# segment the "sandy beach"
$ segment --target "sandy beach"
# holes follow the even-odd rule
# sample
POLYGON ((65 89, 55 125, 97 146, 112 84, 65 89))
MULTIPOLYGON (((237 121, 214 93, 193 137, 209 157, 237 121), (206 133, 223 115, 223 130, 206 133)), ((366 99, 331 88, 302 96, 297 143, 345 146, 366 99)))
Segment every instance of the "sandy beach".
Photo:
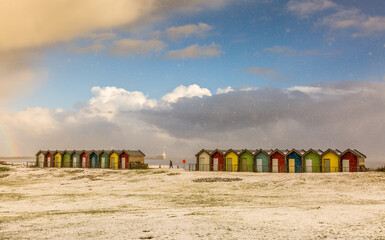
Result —
POLYGON ((13 166, 10 171, 0 172, 0 239, 385 239, 385 174, 376 172, 315 174, 278 174, 211 172, 191 172, 181 169, 117 170, 87 169, 52 169, 26 168, 13 166))

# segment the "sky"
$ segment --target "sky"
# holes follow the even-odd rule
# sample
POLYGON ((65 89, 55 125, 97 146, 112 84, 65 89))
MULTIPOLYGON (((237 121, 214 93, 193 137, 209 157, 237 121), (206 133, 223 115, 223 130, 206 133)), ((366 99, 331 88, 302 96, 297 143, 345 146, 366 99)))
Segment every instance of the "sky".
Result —
POLYGON ((74 1, 66 0, 0 1, 0 143, 0 156, 31 155, 42 149, 140 149, 148 155, 160 155, 164 149, 169 157, 192 159, 200 149, 241 149, 302 148, 339 149, 356 148, 368 156, 367 165, 384 165, 383 146, 385 138, 385 3, 381 0, 238 0, 158 0, 74 1))

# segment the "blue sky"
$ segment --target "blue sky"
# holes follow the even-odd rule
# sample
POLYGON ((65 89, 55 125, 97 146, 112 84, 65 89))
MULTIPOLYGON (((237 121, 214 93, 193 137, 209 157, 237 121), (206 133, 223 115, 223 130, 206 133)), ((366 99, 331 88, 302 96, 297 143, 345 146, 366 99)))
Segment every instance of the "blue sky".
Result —
POLYGON ((288 1, 230 1, 222 4, 216 9, 185 14, 176 13, 169 16, 163 21, 146 25, 132 31, 112 28, 95 31, 100 33, 107 32, 116 34, 116 38, 104 41, 106 48, 115 40, 126 38, 145 40, 158 39, 169 45, 158 52, 152 52, 130 56, 109 54, 107 49, 94 52, 76 53, 70 49, 74 46, 86 46, 92 43, 92 39, 77 38, 40 50, 43 54, 38 65, 46 71, 45 81, 24 97, 19 96, 9 103, 6 109, 19 109, 38 106, 56 108, 71 108, 78 102, 86 102, 91 96, 90 89, 94 86, 116 86, 132 91, 137 90, 157 99, 180 85, 198 84, 215 92, 217 88, 224 88, 228 86, 235 88, 271 86, 286 87, 347 80, 360 81, 381 80, 385 73, 382 67, 385 60, 385 41, 383 30, 358 37, 351 36, 363 30, 353 27, 339 30, 320 24, 321 20, 342 9, 357 9, 362 16, 383 16, 384 4, 380 1, 372 1, 368 4, 361 1, 333 1, 338 7, 313 12, 309 15, 302 15, 288 8, 288 1), (169 51, 184 48, 194 44, 205 46, 216 44, 221 53, 210 57, 204 56, 192 59, 167 59, 164 55, 169 51), (172 40, 168 39, 165 32, 171 27, 177 27, 201 23, 208 24, 212 29, 202 34, 172 40), (280 74, 273 77, 268 75, 248 73, 247 69, 253 67, 270 69, 280 74), (265 49, 275 48, 283 51, 275 54, 265 49), (57 94, 65 96, 70 93, 71 97, 58 97, 57 94))
POLYGON ((203 147, 272 148, 279 147, 358 148, 368 152, 373 161, 381 161, 378 139, 384 138, 385 130, 376 124, 382 121, 384 115, 382 94, 385 87, 385 2, 378 0, 363 1, 353 0, 329 0, 245 1, 215 0, 211 1, 195 0, 188 1, 118 0, 114 3, 103 1, 96 3, 92 1, 54 3, 44 0, 34 2, 0 3, 0 27, 5 34, 0 35, 0 119, 2 123, 0 149, 5 154, 30 154, 41 148, 94 148, 117 147, 140 148, 155 155, 165 149, 177 157, 203 147), (307 137, 294 142, 290 141, 292 134, 307 137), (275 137, 264 137, 262 142, 256 135, 275 133, 275 137), (313 109, 329 112, 333 117, 321 115, 313 109), (55 137, 62 134, 77 137, 59 138, 55 137), (204 106, 211 106, 217 111, 211 112, 204 106), (342 130, 340 120, 347 124, 342 130), (150 131, 153 136, 152 140, 147 139, 150 131), (350 139, 341 138, 345 133, 350 139), (310 129, 316 129, 315 133, 309 133, 310 129), (359 140, 363 134, 368 137, 359 140))

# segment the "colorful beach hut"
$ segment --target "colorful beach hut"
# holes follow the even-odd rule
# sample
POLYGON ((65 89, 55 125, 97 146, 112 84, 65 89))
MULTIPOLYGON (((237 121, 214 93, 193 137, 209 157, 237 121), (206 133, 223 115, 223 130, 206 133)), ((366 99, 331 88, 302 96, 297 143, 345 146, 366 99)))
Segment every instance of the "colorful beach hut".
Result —
POLYGON ((78 152, 77 151, 73 151, 71 157, 71 164, 73 168, 79 168, 81 167, 80 156, 78 152))
POLYGON ((87 152, 83 150, 81 154, 80 153, 81 161, 81 168, 88 168, 89 166, 89 152, 87 152))
POLYGON ((102 150, 100 155, 99 156, 100 164, 100 168, 109 168, 109 153, 103 150, 102 150))
POLYGON ((226 150, 221 150, 215 149, 217 150, 212 151, 210 156, 211 162, 210 161, 211 169, 209 170, 216 171, 223 171, 224 169, 224 156, 226 152, 226 150))
POLYGON ((93 168, 98 168, 99 166, 99 159, 98 155, 99 155, 97 151, 93 150, 92 152, 91 150, 91 153, 89 157, 90 159, 90 166, 88 167, 93 168))
POLYGON ((323 152, 321 156, 322 172, 338 172, 339 170, 339 153, 341 153, 337 150, 336 150, 329 149, 324 152, 323 152))
POLYGON ((269 172, 269 155, 267 151, 265 150, 259 149, 261 150, 256 150, 255 157, 254 155, 255 167, 255 171, 258 172, 269 172))
POLYGON ((240 171, 245 172, 253 172, 254 170, 254 166, 253 155, 252 151, 246 150, 248 149, 244 149, 240 152, 239 157, 239 161, 240 171))
POLYGON ((348 149, 343 152, 340 155, 339 163, 341 172, 357 172, 358 170, 358 158, 359 156, 357 152, 353 150, 349 149, 348 149))
POLYGON ((53 156, 51 152, 49 151, 48 150, 45 156, 46 160, 46 166, 49 167, 53 167, 54 165, 53 156))
POLYGON ((293 149, 287 153, 286 156, 286 167, 287 165, 286 171, 289 173, 298 173, 302 172, 302 156, 300 152, 300 151, 293 149))
POLYGON ((279 150, 277 149, 272 151, 269 158, 270 158, 269 164, 270 170, 271 172, 276 173, 278 172, 281 173, 285 172, 285 155, 282 150, 279 150))
POLYGON ((320 155, 322 152, 321 150, 315 151, 317 150, 310 149, 304 153, 303 156, 304 171, 307 172, 321 172, 321 159, 320 155))
POLYGON ((58 151, 56 151, 54 157, 54 166, 58 168, 61 168, 62 166, 62 156, 60 152, 58 151))
POLYGON ((203 149, 195 155, 197 160, 198 166, 199 171, 210 171, 210 162, 211 158, 210 153, 213 151, 203 149))
POLYGON ((111 151, 109 158, 110 162, 110 168, 113 169, 118 169, 119 165, 119 156, 115 151, 111 151))
POLYGON ((71 156, 69 152, 68 153, 66 149, 63 153, 62 157, 63 159, 63 167, 68 168, 71 166, 71 156))
POLYGON ((234 172, 238 171, 239 154, 238 156, 238 154, 242 151, 234 150, 231 149, 227 151, 225 155, 226 163, 226 171, 230 171, 234 172))
POLYGON ((118 153, 119 155, 119 168, 124 169, 128 169, 129 167, 128 157, 128 153, 127 152, 123 150, 118 153))

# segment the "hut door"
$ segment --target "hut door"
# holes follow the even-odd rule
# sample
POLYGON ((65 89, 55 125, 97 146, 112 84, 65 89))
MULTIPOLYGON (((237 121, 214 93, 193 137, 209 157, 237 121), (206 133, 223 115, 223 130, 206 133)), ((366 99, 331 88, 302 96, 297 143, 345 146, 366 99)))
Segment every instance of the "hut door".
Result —
POLYGON ((349 161, 350 160, 345 159, 343 161, 343 167, 342 171, 345 172, 349 172, 349 166, 350 168, 349 164, 350 166, 349 161))
POLYGON ((124 169, 126 168, 126 161, 125 157, 122 157, 121 160, 121 168, 124 169))
POLYGON ((86 168, 86 157, 82 157, 82 167, 85 168, 86 168))
POLYGON ((247 171, 247 159, 246 158, 242 158, 241 161, 242 171, 247 171))
POLYGON ((324 172, 330 172, 330 159, 324 159, 324 172))
POLYGON ((289 173, 295 173, 295 159, 289 159, 289 173))
POLYGON ((262 172, 263 170, 262 159, 257 159, 257 172, 262 172))
POLYGON ((306 172, 312 172, 312 159, 306 159, 306 172))
POLYGON ((213 171, 218 171, 218 158, 214 158, 213 161, 213 171))
POLYGON ((73 157, 72 163, 73 162, 72 166, 73 168, 77 167, 76 162, 76 157, 73 157))
POLYGON ((115 158, 113 157, 111 157, 110 161, 111 161, 110 165, 111 163, 111 168, 114 169, 115 169, 115 158))
POLYGON ((272 159, 272 172, 277 173, 278 171, 278 159, 272 159))
POLYGON ((227 171, 232 171, 232 158, 227 158, 227 171))
POLYGON ((44 156, 39 156, 39 167, 44 167, 44 156))
POLYGON ((105 157, 102 157, 101 160, 101 168, 105 168, 105 157))
POLYGON ((51 159, 49 156, 47 159, 47 167, 51 167, 51 159))

